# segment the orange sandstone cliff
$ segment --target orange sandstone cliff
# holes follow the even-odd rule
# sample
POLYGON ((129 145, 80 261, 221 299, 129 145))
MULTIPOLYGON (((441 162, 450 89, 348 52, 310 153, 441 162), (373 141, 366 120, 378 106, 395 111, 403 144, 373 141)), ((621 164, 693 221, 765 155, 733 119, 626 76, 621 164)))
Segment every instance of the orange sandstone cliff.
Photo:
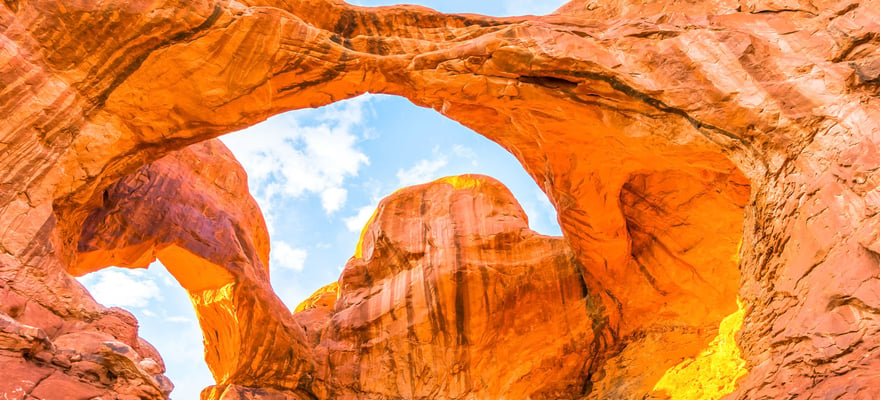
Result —
POLYGON ((137 337, 136 322, 126 311, 98 306, 71 277, 111 265, 139 267, 158 256, 191 295, 206 335, 206 358, 218 384, 202 393, 204 398, 465 397, 674 398, 871 398, 880 396, 880 280, 880 175, 880 3, 825 0, 572 1, 551 15, 505 18, 442 14, 414 5, 363 9, 336 0, 176 1, 104 1, 6 0, 0 3, 0 342, 0 390, 13 398, 51 398, 62 392, 81 397, 162 398, 169 389, 158 354, 137 337), (340 280, 293 316, 268 287, 266 231, 237 163, 217 142, 194 145, 291 109, 319 106, 367 92, 396 94, 453 118, 509 150, 545 191, 557 209, 564 239, 543 238, 530 233, 508 194, 489 180, 472 189, 450 182, 407 189, 385 201, 340 280), (452 211, 438 217, 415 207, 418 192, 436 201, 430 209, 452 211))

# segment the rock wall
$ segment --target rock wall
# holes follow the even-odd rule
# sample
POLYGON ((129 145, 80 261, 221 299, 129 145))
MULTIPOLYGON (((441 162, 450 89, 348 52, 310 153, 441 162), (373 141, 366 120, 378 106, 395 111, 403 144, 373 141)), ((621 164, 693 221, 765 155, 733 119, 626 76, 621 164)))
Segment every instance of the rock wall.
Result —
MULTIPOLYGON (((291 109, 318 106, 366 92, 393 93, 434 109, 492 139, 515 155, 556 205, 566 242, 605 325, 592 333, 594 361, 584 378, 587 398, 632 398, 651 393, 666 370, 710 345, 722 319, 737 311, 737 295, 743 303, 743 324, 737 338, 747 372, 729 398, 871 398, 880 392, 877 313, 880 308, 877 150, 880 116, 879 4, 875 2, 723 0, 643 2, 624 0, 601 2, 574 0, 550 16, 502 18, 441 14, 416 6, 361 8, 332 0, 71 2, 7 0, 0 4, 0 280, 6 291, 49 316, 31 321, 48 335, 62 320, 78 333, 107 313, 69 276, 105 266, 78 249, 82 238, 101 233, 82 229, 103 205, 105 192, 117 181, 165 155, 291 109)), ((311 375, 312 340, 278 306, 261 272, 266 263, 243 249, 260 248, 256 231, 236 236, 242 253, 232 265, 208 252, 177 253, 181 260, 193 257, 223 278, 198 289, 226 288, 201 297, 205 316, 217 303, 236 299, 227 316, 250 308, 263 310, 252 314, 284 333, 288 364, 247 366, 223 349, 267 346, 260 338, 216 315, 208 317, 227 331, 207 355, 219 384, 205 396, 306 395, 324 397, 340 389, 311 375)), ((138 232, 173 254, 174 231, 187 225, 173 220, 164 232, 138 232)), ((21 327, 30 321, 4 299, 1 310, 21 327)), ((139 345, 114 329, 110 335, 145 358, 139 345)), ((228 219, 230 226, 253 227, 254 215, 244 215, 228 219)), ((38 369, 44 366, 14 350, 12 360, 38 369)), ((211 220, 200 233, 229 231, 211 220)), ((228 211, 226 200, 210 199, 218 210, 228 211)), ((175 274, 187 288, 186 270, 180 267, 175 274)), ((100 240, 124 248, 137 243, 100 240)))

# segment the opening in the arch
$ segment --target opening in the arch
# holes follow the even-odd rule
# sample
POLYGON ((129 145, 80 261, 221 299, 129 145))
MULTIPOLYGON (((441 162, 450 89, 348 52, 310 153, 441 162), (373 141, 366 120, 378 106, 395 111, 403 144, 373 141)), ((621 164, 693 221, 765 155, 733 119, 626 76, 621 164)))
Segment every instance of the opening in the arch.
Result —
POLYGON ((314 110, 299 110, 274 117, 265 122, 222 138, 248 173, 251 192, 257 200, 266 219, 272 242, 272 279, 276 292, 292 310, 319 287, 337 279, 342 267, 353 253, 361 231, 381 199, 403 187, 424 183, 445 176, 475 173, 494 177, 509 187, 528 215, 531 228, 546 235, 561 235, 555 212, 546 195, 512 155, 496 144, 432 110, 415 106, 405 99, 391 96, 367 95, 314 110))

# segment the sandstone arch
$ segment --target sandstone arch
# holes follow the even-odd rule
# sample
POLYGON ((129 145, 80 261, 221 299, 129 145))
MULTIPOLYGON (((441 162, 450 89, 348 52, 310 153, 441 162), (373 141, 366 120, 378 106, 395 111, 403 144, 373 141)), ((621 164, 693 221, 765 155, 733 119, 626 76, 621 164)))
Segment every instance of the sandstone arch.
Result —
POLYGON ((273 292, 269 282, 269 238, 263 217, 254 199, 249 196, 245 173, 228 149, 218 140, 210 140, 172 153, 111 185, 102 195, 103 204, 92 211, 86 219, 78 242, 77 263, 67 267, 72 274, 80 275, 107 267, 145 268, 157 258, 189 294, 202 328, 205 346, 205 358, 218 385, 234 383, 251 387, 285 387, 295 390, 300 384, 309 388, 315 361, 306 346, 305 333, 293 320, 287 308, 273 292))
POLYGON ((748 308, 740 340, 749 371, 734 398, 760 398, 836 391, 851 396, 876 393, 877 309, 876 161, 874 151, 878 131, 877 4, 829 1, 818 4, 724 1, 640 6, 624 1, 596 4, 575 0, 548 17, 502 18, 437 14, 419 7, 364 9, 326 0, 268 2, 115 3, 63 5, 46 1, 6 1, 0 8, 3 70, 0 108, 9 117, 0 131, 0 170, 7 172, 0 184, 2 268, 18 293, 43 300, 57 314, 74 320, 89 311, 61 294, 70 286, 62 266, 74 264, 79 228, 111 182, 175 149, 245 126, 284 110, 324 104, 368 91, 397 94, 434 108, 493 139, 515 155, 557 206, 565 235, 592 276, 587 283, 595 293, 607 293, 610 343, 650 325, 715 323, 735 309, 733 288, 718 284, 727 295, 713 296, 720 303, 694 316, 693 305, 710 299, 696 282, 684 284, 651 270, 687 271, 700 261, 733 269, 740 232, 730 232, 745 212, 738 293, 748 308), (675 247, 650 228, 669 224, 655 219, 661 213, 671 221, 707 221, 681 229, 687 236, 675 247), (696 184, 676 187, 676 192, 655 192, 656 182, 683 178, 696 184), (747 205, 744 199, 748 180, 753 191, 747 205), (628 303, 636 294, 645 301, 628 303))

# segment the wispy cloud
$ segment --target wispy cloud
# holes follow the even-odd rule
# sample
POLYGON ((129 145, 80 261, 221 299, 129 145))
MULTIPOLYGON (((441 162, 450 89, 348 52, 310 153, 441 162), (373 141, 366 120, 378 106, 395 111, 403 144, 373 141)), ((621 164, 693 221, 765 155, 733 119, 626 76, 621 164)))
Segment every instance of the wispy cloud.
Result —
POLYGON ((273 268, 299 271, 303 271, 308 254, 307 250, 290 247, 290 245, 283 241, 272 241, 271 256, 271 260, 270 264, 273 268))
POLYGON ((151 300, 161 298, 160 289, 153 279, 140 270, 106 269, 79 279, 88 288, 95 299, 100 303, 106 306, 133 307, 147 307, 151 300))
POLYGON ((396 175, 401 187, 424 183, 434 179, 439 178, 438 172, 449 163, 445 155, 438 155, 435 150, 435 159, 423 159, 419 161, 413 166, 407 169, 399 169, 396 175))
POLYGON ((264 214, 271 239, 271 258, 270 267, 274 270, 303 271, 308 252, 287 242, 276 239, 276 221, 284 220, 281 213, 293 202, 308 196, 316 196, 325 214, 331 215, 343 209, 348 199, 347 181, 358 176, 361 168, 369 164, 369 159, 359 147, 359 142, 364 139, 366 113, 370 110, 369 103, 371 99, 368 95, 337 103, 319 110, 303 110, 274 117, 262 123, 222 138, 248 173, 249 188, 264 214))
POLYGON ((322 208, 328 213, 332 213, 339 210, 345 203, 347 198, 347 190, 342 188, 335 187, 326 190, 321 193, 321 200, 322 208))
POLYGON ((479 165, 477 156, 473 149, 469 147, 458 144, 453 146, 453 152, 457 157, 465 159, 471 159, 471 165, 475 167, 479 165))
POLYGON ((343 219, 349 231, 353 232, 357 232, 361 231, 369 220, 376 208, 378 204, 374 204, 359 208, 356 214, 350 217, 343 219))
POLYGON ((248 173, 250 189, 260 205, 271 227, 275 206, 286 198, 296 198, 310 193, 320 196, 322 207, 328 215, 338 211, 344 206, 347 196, 344 184, 347 179, 357 176, 361 167, 369 164, 369 158, 356 146, 361 138, 358 131, 364 121, 364 111, 370 99, 367 95, 335 104, 323 109, 307 123, 290 113, 274 117, 262 123, 222 138, 248 173))

